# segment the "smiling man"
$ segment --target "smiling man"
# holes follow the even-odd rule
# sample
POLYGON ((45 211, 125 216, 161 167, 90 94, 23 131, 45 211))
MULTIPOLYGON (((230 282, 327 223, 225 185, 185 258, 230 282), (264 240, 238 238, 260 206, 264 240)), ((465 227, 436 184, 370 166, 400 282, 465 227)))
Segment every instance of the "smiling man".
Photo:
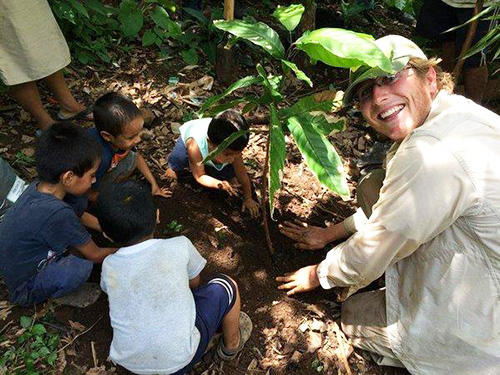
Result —
POLYGON ((386 171, 368 176, 368 184, 361 182, 358 188, 358 201, 362 209, 344 222, 328 228, 306 227, 285 223, 281 232, 299 242, 298 248, 320 249, 331 241, 349 237, 346 241, 329 251, 324 261, 278 278, 279 288, 293 294, 317 288, 348 287, 348 296, 385 274, 385 288, 353 295, 342 305, 342 326, 354 345, 371 352, 379 364, 405 367, 413 374, 495 374, 500 370, 500 117, 464 97, 452 94, 453 86, 450 75, 441 71, 437 59, 428 59, 417 45, 405 38, 392 35, 376 40, 378 47, 391 58, 395 74, 388 75, 376 68, 360 67, 351 76, 351 83, 345 95, 345 105, 355 101, 369 125, 395 142, 387 157, 386 171), (381 186, 379 195, 373 192, 376 185, 381 186))

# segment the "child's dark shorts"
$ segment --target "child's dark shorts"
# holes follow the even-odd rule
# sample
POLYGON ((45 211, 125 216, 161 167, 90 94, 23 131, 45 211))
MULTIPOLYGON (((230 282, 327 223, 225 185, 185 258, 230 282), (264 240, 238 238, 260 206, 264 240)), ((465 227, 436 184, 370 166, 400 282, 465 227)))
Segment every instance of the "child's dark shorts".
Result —
MULTIPOLYGON (((168 158, 168 164, 171 169, 176 172, 181 172, 189 170, 189 162, 187 150, 186 146, 184 142, 180 136, 168 158)), ((220 180, 230 180, 235 177, 234 169, 232 165, 228 164, 220 171, 211 166, 207 165, 204 166, 206 174, 212 177, 216 178, 220 180)))
POLYGON ((222 324, 222 320, 233 307, 237 296, 237 286, 230 278, 223 274, 219 274, 204 285, 192 291, 196 307, 196 318, 195 325, 200 333, 200 341, 196 352, 191 362, 182 369, 172 375, 180 375, 188 373, 196 363, 200 361, 211 339, 220 328, 222 324))
MULTIPOLYGON (((468 26, 462 27, 451 32, 444 32, 451 28, 462 24, 469 20, 473 15, 473 8, 456 8, 449 5, 440 0, 424 0, 418 19, 416 30, 418 34, 437 41, 441 43, 448 42, 455 42, 456 56, 458 56, 466 37, 468 26)), ((488 31, 489 25, 489 21, 480 21, 477 25, 477 30, 472 42, 471 46, 475 45, 488 31)), ((470 68, 479 67, 481 64, 481 53, 478 53, 464 60, 464 68, 470 68)))

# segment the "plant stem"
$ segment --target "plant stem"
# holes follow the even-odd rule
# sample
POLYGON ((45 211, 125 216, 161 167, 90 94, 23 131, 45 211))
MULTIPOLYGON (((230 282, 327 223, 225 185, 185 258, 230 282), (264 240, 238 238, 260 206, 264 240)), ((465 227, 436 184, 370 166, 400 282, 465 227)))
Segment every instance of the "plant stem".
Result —
POLYGON ((262 190, 261 197, 262 195, 261 204, 261 211, 263 220, 265 236, 266 236, 266 240, 269 252, 271 256, 274 255, 274 249, 271 241, 267 215, 267 209, 266 205, 267 203, 268 181, 269 166, 270 144, 270 133, 267 138, 266 147, 266 152, 263 177, 262 190))

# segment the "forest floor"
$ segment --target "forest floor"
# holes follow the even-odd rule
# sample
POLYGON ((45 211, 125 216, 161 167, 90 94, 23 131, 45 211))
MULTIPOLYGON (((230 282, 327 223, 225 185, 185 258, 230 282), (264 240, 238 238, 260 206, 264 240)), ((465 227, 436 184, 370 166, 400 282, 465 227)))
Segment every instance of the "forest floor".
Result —
MULTIPOLYGON (((264 234, 262 217, 255 220, 241 212, 241 200, 201 188, 190 178, 173 183, 159 179, 166 167, 166 160, 178 136, 174 130, 197 110, 197 101, 221 91, 221 86, 213 78, 214 74, 211 65, 187 66, 178 58, 160 59, 152 49, 138 47, 120 59, 116 65, 100 69, 75 65, 65 69, 71 89, 82 102, 89 104, 106 92, 119 90, 130 96, 139 107, 151 109, 155 119, 145 128, 139 148, 162 186, 170 186, 173 196, 160 202, 161 222, 157 230, 157 237, 187 236, 208 262, 203 278, 219 272, 226 273, 238 281, 242 298, 242 310, 249 314, 254 324, 253 335, 238 359, 229 364, 218 360, 201 366, 196 373, 214 374, 344 374, 406 374, 404 370, 382 367, 375 364, 367 353, 353 348, 339 330, 340 308, 335 290, 320 290, 291 298, 277 289, 275 277, 303 266, 319 262, 334 244, 315 252, 296 250, 291 241, 279 233, 278 224, 284 220, 300 219, 311 224, 323 226, 340 221, 356 210, 356 200, 344 202, 321 185, 307 168, 291 138, 287 137, 287 161, 284 172, 283 187, 277 200, 274 221, 268 218, 275 255, 270 256, 264 234), (169 84, 169 77, 179 77, 179 83, 169 84)), ((130 373, 107 360, 112 335, 107 297, 104 293, 93 305, 81 309, 58 305, 51 301, 32 308, 8 305, 6 287, 0 282, 0 348, 5 347, 20 335, 19 320, 21 316, 47 317, 47 329, 61 334, 60 350, 54 367, 38 363, 39 373, 54 373, 100 375, 130 373)), ((6 96, 0 96, 0 153, 24 179, 31 182, 35 177, 34 160, 35 127, 31 117, 6 96)), ((365 127, 358 113, 351 112, 346 130, 331 136, 331 140, 345 161, 353 198, 360 177, 368 168, 380 162, 389 143, 365 127)), ((255 189, 260 199, 265 151, 266 132, 254 133, 243 155, 255 189)), ((315 70, 314 91, 327 90, 326 82, 345 88, 346 74, 320 65, 315 70)), ((395 16, 385 9, 375 9, 376 15, 386 20, 373 36, 394 33, 410 35, 412 28, 395 20, 395 16)), ((43 90, 43 99, 50 109, 57 109, 53 99, 43 90)), ((265 131, 268 125, 255 120, 253 126, 265 131)), ((99 267, 95 268, 90 281, 99 281, 99 267)), ((295 96, 308 95, 312 90, 302 87, 295 96)), ((499 103, 486 103, 499 114, 499 103)), ((97 234, 97 243, 104 240, 97 234)), ((14 369, 7 369, 7 373, 15 373, 14 369)), ((81 123, 87 128, 92 123, 81 123)))

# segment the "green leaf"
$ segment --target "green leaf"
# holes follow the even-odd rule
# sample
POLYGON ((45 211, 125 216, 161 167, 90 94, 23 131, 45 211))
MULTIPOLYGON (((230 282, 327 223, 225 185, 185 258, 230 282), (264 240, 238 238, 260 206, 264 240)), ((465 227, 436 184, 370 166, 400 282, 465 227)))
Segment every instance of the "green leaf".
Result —
POLYGON ((274 210, 274 199, 276 194, 281 188, 281 183, 283 176, 283 172, 286 154, 286 144, 281 122, 278 118, 276 108, 271 103, 270 110, 270 123, 269 166, 268 183, 269 181, 269 201, 271 218, 273 218, 274 210))
POLYGON ((212 107, 210 109, 203 112, 203 115, 206 116, 212 117, 228 109, 230 109, 234 107, 239 104, 247 101, 247 98, 243 97, 242 98, 238 98, 225 103, 220 104, 212 107))
POLYGON ((278 112, 279 118, 283 120, 289 117, 294 116, 300 115, 304 113, 308 113, 312 111, 322 111, 327 113, 332 112, 335 108, 341 106, 341 100, 336 101, 334 100, 328 100, 319 102, 315 100, 314 95, 311 95, 298 100, 295 104, 290 107, 284 108, 278 112))
POLYGON ((181 51, 181 55, 185 63, 189 65, 196 65, 198 62, 198 55, 197 51, 193 48, 188 49, 190 50, 185 50, 181 51))
POLYGON ((67 0, 72 6, 75 9, 81 14, 87 18, 89 18, 89 15, 85 7, 77 0, 67 0))
POLYGON ((91 9, 97 13, 106 16, 108 15, 112 12, 100 2, 102 1, 96 0, 85 0, 85 5, 90 9, 91 9))
POLYGON ((293 4, 287 7, 280 6, 274 11, 273 15, 288 31, 292 31, 297 27, 300 22, 303 13, 305 9, 302 4, 293 4))
POLYGON ((312 59, 321 61, 330 66, 346 68, 352 68, 364 65, 372 67, 378 66, 383 70, 388 72, 392 71, 390 59, 374 44, 373 37, 366 34, 356 33, 348 30, 333 28, 324 28, 305 33, 295 43, 297 48, 307 53, 312 59))
POLYGON ((209 20, 203 15, 203 12, 187 7, 183 7, 183 11, 188 14, 194 18, 199 22, 205 25, 208 25, 209 20))
POLYGON ((137 34, 141 29, 143 25, 143 15, 141 11, 137 6, 136 2, 132 0, 123 0, 120 6, 120 11, 118 17, 121 23, 121 29, 125 37, 126 36, 132 36, 137 34))
POLYGON ((47 332, 45 328, 42 324, 36 324, 32 327, 31 332, 35 335, 39 335, 43 334, 47 332))
POLYGON ((205 101, 202 106, 201 109, 202 112, 212 105, 214 103, 226 97, 238 89, 250 86, 254 84, 262 84, 262 77, 248 76, 238 80, 233 83, 222 93, 211 97, 206 100, 205 101))
POLYGON ((145 31, 142 37, 142 46, 148 46, 154 44, 156 39, 157 39, 157 35, 152 30, 149 30, 145 31))
POLYGON ((297 78, 304 81, 311 87, 313 87, 313 84, 309 77, 301 70, 299 69, 295 63, 285 60, 281 60, 284 65, 292 70, 295 74, 297 78))
POLYGON ((78 49, 75 53, 76 57, 80 63, 85 64, 86 64, 91 60, 91 56, 86 52, 78 49))
POLYGON ((277 33, 267 25, 261 22, 256 23, 238 20, 227 21, 217 20, 214 23, 215 27, 228 32, 238 37, 249 41, 261 47, 272 56, 279 59, 283 59, 285 56, 285 51, 277 33))
POLYGON ((273 82, 268 78, 267 73, 263 67, 259 64, 257 64, 256 68, 259 75, 263 80, 263 84, 267 91, 271 97, 273 102, 277 104, 282 100, 282 96, 277 90, 277 86, 273 80, 273 82))
POLYGON ((21 316, 20 319, 20 323, 22 328, 26 328, 30 327, 32 323, 32 319, 30 317, 26 316, 21 316))
POLYGON ((234 133, 233 133, 222 142, 221 143, 216 149, 211 152, 203 159, 201 163, 204 164, 211 160, 218 154, 223 151, 232 143, 238 138, 245 134, 249 133, 251 131, 247 130, 241 130, 234 133))
POLYGON ((337 193, 344 199, 348 199, 350 194, 344 174, 342 161, 330 141, 311 124, 312 120, 312 116, 308 114, 290 117, 287 121, 287 126, 294 138, 300 151, 303 156, 308 167, 316 176, 321 183, 331 190, 337 193))
POLYGON ((151 17, 157 26, 164 29, 168 29, 171 20, 166 10, 161 6, 156 6, 154 10, 151 13, 151 17))
POLYGON ((322 134, 327 136, 335 132, 339 132, 345 130, 346 120, 344 117, 341 118, 330 116, 327 120, 326 113, 322 112, 317 114, 316 113, 312 115, 311 124, 322 134))
POLYGON ((155 3, 160 4, 164 7, 171 11, 171 12, 175 12, 176 10, 176 5, 173 1, 167 0, 145 0, 145 3, 155 3))

